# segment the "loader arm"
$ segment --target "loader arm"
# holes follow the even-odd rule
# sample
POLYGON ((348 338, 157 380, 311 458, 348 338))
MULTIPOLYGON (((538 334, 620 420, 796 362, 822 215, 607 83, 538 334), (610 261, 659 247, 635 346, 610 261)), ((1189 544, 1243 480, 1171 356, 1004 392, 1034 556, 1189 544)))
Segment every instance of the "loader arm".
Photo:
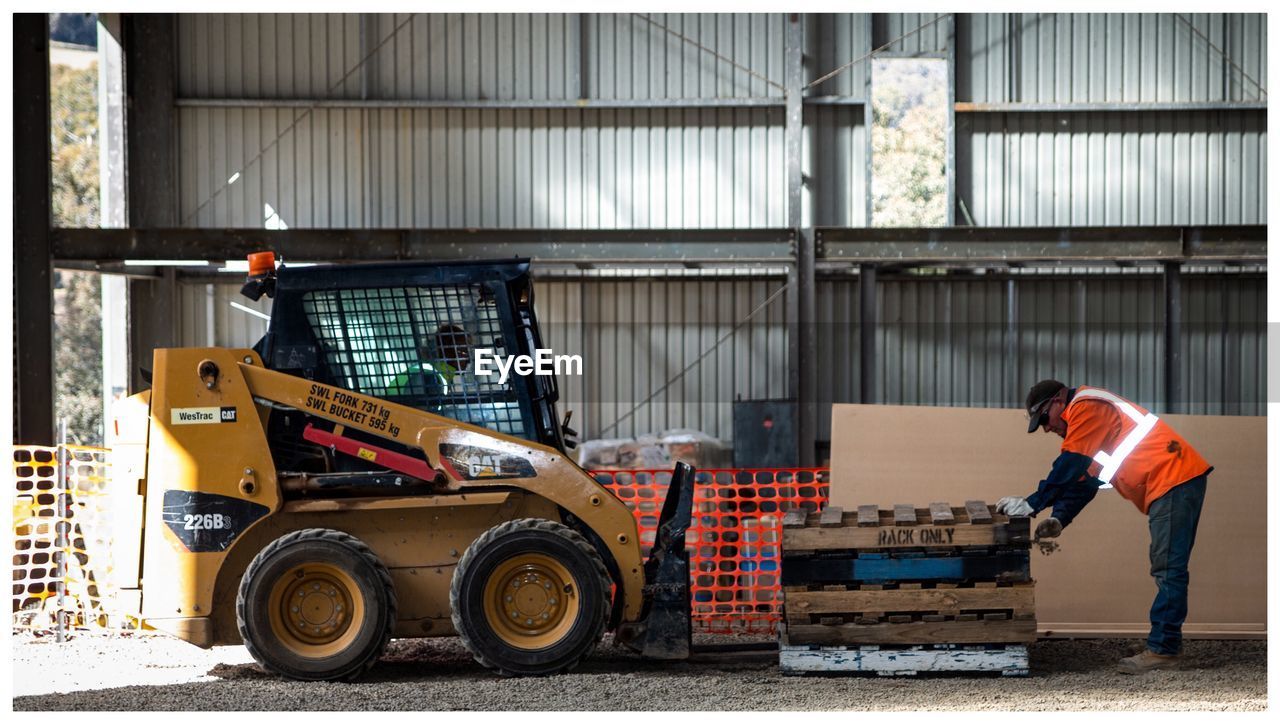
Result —
POLYGON ((439 492, 464 492, 498 486, 521 488, 551 501, 580 520, 596 532, 618 565, 623 621, 636 621, 642 615, 645 577, 635 519, 626 506, 565 455, 553 448, 331 385, 264 368, 255 355, 246 355, 236 365, 253 397, 305 411, 308 415, 335 423, 333 432, 308 428, 307 439, 387 468, 436 482, 439 492), (348 428, 422 452, 423 459, 357 441, 343 435, 348 428))

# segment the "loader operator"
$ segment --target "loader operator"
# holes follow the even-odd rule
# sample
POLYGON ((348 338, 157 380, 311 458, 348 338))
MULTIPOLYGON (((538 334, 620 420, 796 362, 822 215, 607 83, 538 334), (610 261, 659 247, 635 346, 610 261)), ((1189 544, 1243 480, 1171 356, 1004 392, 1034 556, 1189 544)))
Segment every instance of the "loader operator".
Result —
POLYGON ((1034 515, 1052 506, 1052 516, 1037 525, 1036 538, 1056 537, 1095 496, 1100 488, 1113 488, 1149 518, 1151 572, 1158 590, 1150 612, 1151 628, 1144 652, 1119 660, 1119 671, 1130 674, 1177 666, 1182 646, 1182 625, 1187 615, 1188 566, 1211 467, 1181 436, 1154 415, 1112 392, 1084 386, 1069 388, 1057 380, 1043 380, 1032 387, 1027 397, 1028 434, 1040 429, 1063 437, 1061 453, 1036 491, 1025 498, 1008 496, 997 503, 997 510, 1010 515, 1034 515))
POLYGON ((420 351, 422 359, 394 378, 385 391, 386 396, 408 395, 416 387, 413 383, 416 378, 426 380, 426 392, 429 397, 436 398, 447 396, 456 379, 469 364, 472 352, 470 338, 460 326, 445 323, 439 326, 434 336, 420 351))

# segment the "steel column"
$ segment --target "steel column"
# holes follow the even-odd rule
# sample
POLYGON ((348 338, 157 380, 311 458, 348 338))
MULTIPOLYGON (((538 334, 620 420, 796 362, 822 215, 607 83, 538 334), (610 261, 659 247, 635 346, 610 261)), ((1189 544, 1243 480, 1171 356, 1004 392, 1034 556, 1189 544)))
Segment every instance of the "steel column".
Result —
POLYGON ((1182 348, 1181 343, 1182 314, 1181 269, 1181 262, 1165 262, 1163 278, 1164 310, 1165 315, 1164 326, 1165 353, 1164 358, 1165 392, 1167 413, 1181 413, 1185 407, 1184 393, 1181 375, 1182 348))
POLYGON ((955 84, 957 55, 956 50, 956 16, 953 12, 947 20, 947 43, 946 52, 947 74, 947 114, 945 143, 946 169, 946 226, 955 226, 956 197, 957 199, 955 178, 956 170, 956 149, 955 84))
MULTIPOLYGON (((177 198, 175 143, 176 130, 175 89, 176 20, 172 14, 128 14, 123 16, 126 104, 126 191, 129 227, 162 228, 179 226, 177 198)), ((129 281, 129 347, 130 393, 147 386, 138 369, 150 369, 153 349, 176 345, 176 285, 170 273, 160 281, 129 281)))
MULTIPOLYGON (((863 107, 864 167, 864 226, 869 227, 874 225, 873 215, 874 211, 873 180, 873 134, 874 120, 873 92, 874 56, 867 58, 867 68, 864 74, 864 93, 865 103, 863 107)), ((874 15, 871 22, 866 23, 866 48, 876 48, 874 15)))
POLYGON ((125 85, 127 96, 127 182, 129 226, 137 228, 162 228, 179 226, 175 177, 175 138, 176 134, 175 91, 175 20, 171 14, 128 14, 123 16, 124 29, 125 85))
POLYGON ((1020 306, 1018 281, 1011 278, 1006 281, 1005 299, 1006 307, 1005 313, 1006 317, 1005 343, 1006 377, 1009 390, 1005 394, 1012 394, 1015 400, 1021 400, 1024 387, 1021 377, 1020 324, 1019 306, 1020 306))
MULTIPOLYGON (((103 228, 124 228, 127 222, 124 61, 122 16, 117 13, 100 13, 98 17, 99 85, 99 110, 100 220, 103 228)), ((104 444, 109 446, 114 439, 113 416, 113 403, 116 396, 125 394, 129 386, 128 304, 128 280, 121 275, 101 274, 102 329, 102 392, 104 431, 104 444)))
POLYGON ((876 388, 877 368, 876 330, 878 313, 876 280, 877 268, 875 264, 862 264, 860 268, 859 285, 859 324, 860 342, 859 346, 860 364, 860 403, 865 404, 873 404, 877 401, 876 388))
POLYGON ((789 338, 789 386, 791 395, 797 402, 796 441, 800 466, 814 465, 817 425, 816 385, 817 354, 814 324, 816 317, 815 274, 816 248, 812 229, 804 228, 802 155, 803 143, 803 99, 805 80, 803 61, 804 26, 800 14, 788 14, 784 43, 786 103, 785 140, 788 197, 788 225, 795 230, 795 262, 790 280, 794 294, 794 303, 788 305, 789 325, 794 332, 789 338))
POLYGON ((15 362, 13 386, 14 443, 49 445, 54 444, 53 284, 51 240, 49 43, 47 14, 15 14, 13 20, 13 113, 14 128, 13 201, 14 320, 15 362))

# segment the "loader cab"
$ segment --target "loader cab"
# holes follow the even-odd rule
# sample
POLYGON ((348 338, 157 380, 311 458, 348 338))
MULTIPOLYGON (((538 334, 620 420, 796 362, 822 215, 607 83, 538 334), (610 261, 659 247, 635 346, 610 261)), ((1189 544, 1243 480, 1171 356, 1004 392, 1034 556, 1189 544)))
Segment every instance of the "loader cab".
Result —
MULTIPOLYGON (((246 294, 275 294, 267 333, 254 348, 271 369, 359 392, 563 450, 565 441, 554 410, 559 395, 554 377, 510 374, 504 382, 496 375, 477 375, 476 350, 497 356, 532 355, 542 344, 534 308, 528 259, 482 262, 352 264, 292 268, 282 265, 274 274, 245 284, 246 294)), ((275 440, 296 439, 300 420, 273 413, 269 434, 275 440)), ((289 446, 272 446, 286 458, 276 462, 286 469, 308 470, 306 444, 298 445, 290 460, 289 446)))

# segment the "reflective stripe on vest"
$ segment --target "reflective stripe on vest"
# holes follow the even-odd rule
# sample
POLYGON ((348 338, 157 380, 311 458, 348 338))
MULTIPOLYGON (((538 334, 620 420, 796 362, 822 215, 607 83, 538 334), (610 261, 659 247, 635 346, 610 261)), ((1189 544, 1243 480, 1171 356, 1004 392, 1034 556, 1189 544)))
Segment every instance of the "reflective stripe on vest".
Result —
POLYGON ((1072 402, 1085 397, 1092 397, 1109 402, 1137 424, 1111 454, 1100 450, 1092 458, 1102 466, 1098 477, 1104 484, 1099 489, 1108 489, 1113 487, 1110 482, 1127 457, 1154 427, 1158 421, 1158 417, 1151 413, 1143 415, 1128 402, 1106 391, 1091 389, 1078 391, 1072 402))

